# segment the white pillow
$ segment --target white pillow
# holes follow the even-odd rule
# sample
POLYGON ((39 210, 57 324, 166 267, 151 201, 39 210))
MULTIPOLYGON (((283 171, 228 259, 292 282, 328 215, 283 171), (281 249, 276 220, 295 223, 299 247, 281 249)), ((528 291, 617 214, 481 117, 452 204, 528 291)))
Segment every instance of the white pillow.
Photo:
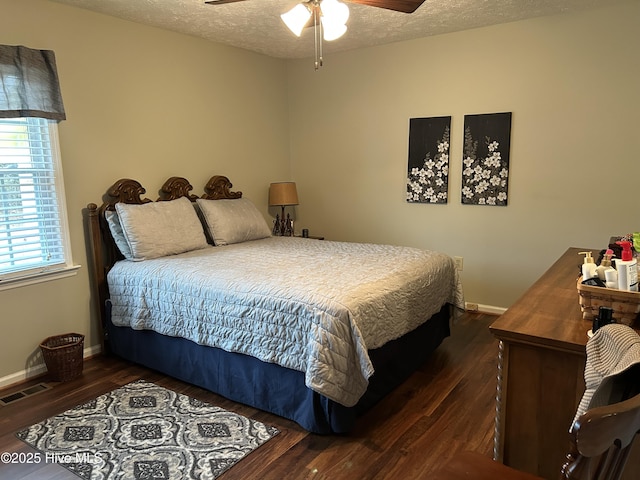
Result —
POLYGON ((190 200, 184 197, 175 200, 154 202, 142 204, 133 204, 117 203, 115 207, 124 235, 131 250, 132 260, 145 260, 189 251, 204 248, 208 246, 202 225, 190 200))
POLYGON ((130 248, 124 233, 118 216, 115 211, 105 211, 105 217, 115 243, 122 254, 127 259, 132 260, 133 256, 130 248))
POLYGON ((237 243, 264 238, 271 236, 271 231, 264 218, 250 200, 243 198, 229 199, 217 200, 197 199, 196 201, 204 219, 209 233, 216 246, 237 243))

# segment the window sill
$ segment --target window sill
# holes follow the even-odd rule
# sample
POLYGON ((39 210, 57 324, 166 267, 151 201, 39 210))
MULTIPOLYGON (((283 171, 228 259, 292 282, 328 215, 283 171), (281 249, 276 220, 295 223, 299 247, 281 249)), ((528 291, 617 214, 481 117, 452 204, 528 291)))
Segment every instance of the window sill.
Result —
POLYGON ((0 280, 0 291, 26 286, 73 276, 77 274, 77 272, 81 265, 73 265, 59 270, 37 273, 22 277, 10 278, 4 280, 0 280))

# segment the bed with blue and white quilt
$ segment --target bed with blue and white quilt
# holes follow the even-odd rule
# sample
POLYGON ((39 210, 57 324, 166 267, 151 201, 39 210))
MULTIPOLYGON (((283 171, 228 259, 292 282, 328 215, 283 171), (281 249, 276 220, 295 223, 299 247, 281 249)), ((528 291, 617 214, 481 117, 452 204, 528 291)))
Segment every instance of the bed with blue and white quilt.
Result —
POLYGON ((161 199, 153 202, 141 197, 145 190, 135 180, 121 180, 108 190, 109 199, 100 207, 89 205, 94 263, 106 258, 106 264, 95 265, 93 270, 107 272, 93 279, 101 305, 106 348, 119 356, 215 392, 227 398, 285 417, 316 433, 344 433, 353 429, 359 416, 408 377, 450 333, 451 312, 464 306, 461 284, 453 260, 443 253, 409 247, 274 236, 257 207, 238 192, 232 192, 228 178, 216 176, 209 181, 201 198, 191 194, 189 182, 179 177, 170 178, 161 190, 161 199))

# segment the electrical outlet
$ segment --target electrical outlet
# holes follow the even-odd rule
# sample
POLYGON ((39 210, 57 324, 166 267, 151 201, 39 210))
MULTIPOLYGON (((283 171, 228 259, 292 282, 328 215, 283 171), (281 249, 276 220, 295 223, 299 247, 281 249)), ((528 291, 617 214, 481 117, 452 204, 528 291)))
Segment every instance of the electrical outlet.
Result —
POLYGON ((466 310, 470 312, 478 312, 479 308, 479 306, 477 303, 473 303, 467 302, 466 305, 466 310))
POLYGON ((455 256, 453 257, 455 264, 456 268, 458 271, 462 271, 463 269, 463 257, 459 256, 455 256))

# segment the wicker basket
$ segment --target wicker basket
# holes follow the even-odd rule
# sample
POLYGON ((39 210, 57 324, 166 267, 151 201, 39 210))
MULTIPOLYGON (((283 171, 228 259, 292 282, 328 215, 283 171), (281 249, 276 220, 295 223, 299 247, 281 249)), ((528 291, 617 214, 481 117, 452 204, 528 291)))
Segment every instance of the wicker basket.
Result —
POLYGON ((640 312, 640 293, 594 286, 590 286, 582 284, 582 276, 577 281, 577 287, 579 295, 579 300, 584 319, 591 320, 598 315, 600 307, 607 307, 613 309, 613 318, 616 322, 630 326, 634 323, 640 312))
POLYGON ((71 380, 81 375, 83 368, 83 355, 84 335, 73 333, 49 337, 42 341, 40 345, 43 357, 49 373, 53 380, 62 382, 71 380))

